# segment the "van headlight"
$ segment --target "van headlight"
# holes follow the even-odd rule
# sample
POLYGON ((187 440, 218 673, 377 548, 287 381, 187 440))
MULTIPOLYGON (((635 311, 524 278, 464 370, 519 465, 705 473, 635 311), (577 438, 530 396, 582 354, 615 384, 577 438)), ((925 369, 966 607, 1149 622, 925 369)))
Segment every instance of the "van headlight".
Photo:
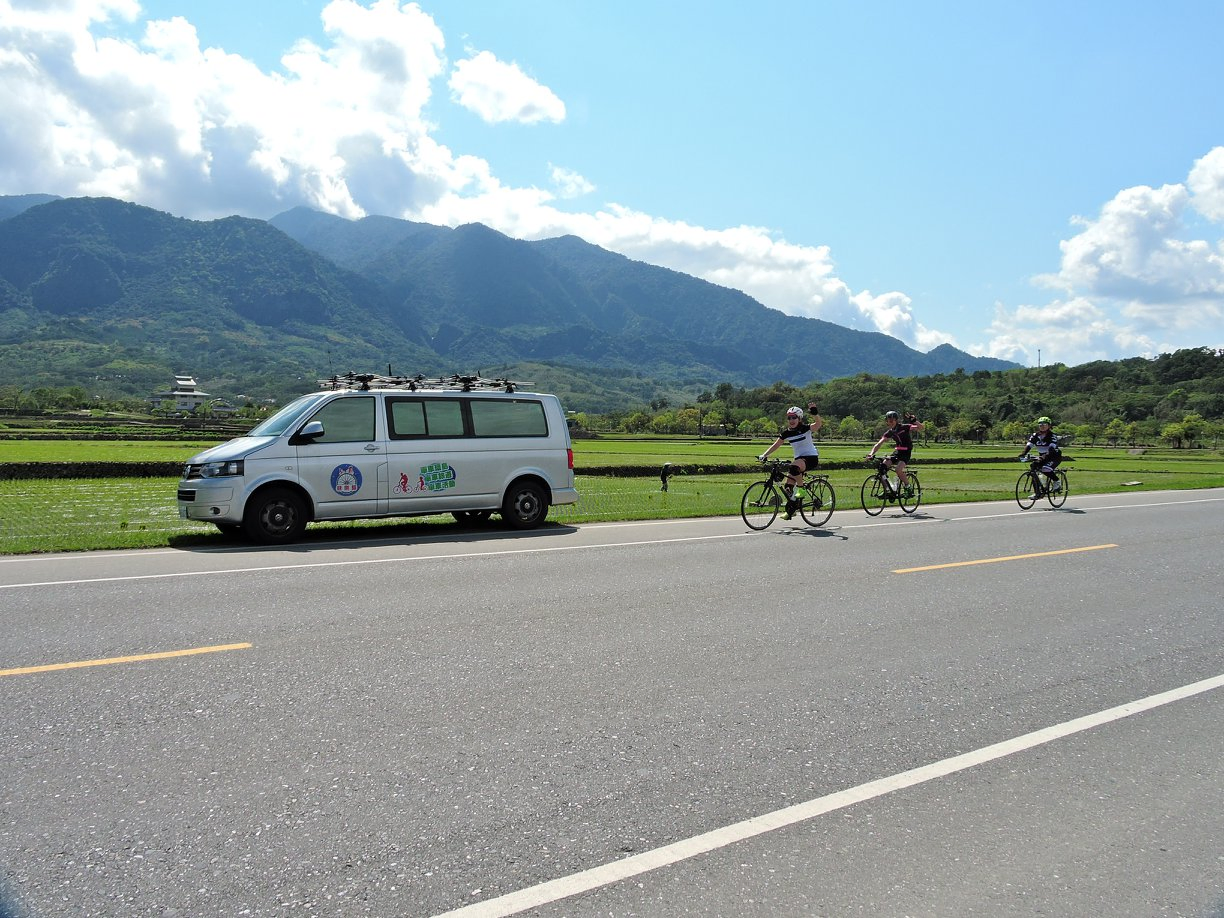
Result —
POLYGON ((230 460, 205 463, 200 466, 200 476, 204 478, 210 478, 240 476, 244 475, 244 460, 230 460))

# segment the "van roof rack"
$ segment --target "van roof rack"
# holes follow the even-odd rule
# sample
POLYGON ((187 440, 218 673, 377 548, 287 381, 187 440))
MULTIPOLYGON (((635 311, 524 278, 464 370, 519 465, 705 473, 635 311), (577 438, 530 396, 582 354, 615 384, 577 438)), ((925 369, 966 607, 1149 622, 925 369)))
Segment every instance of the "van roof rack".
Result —
POLYGON ((401 389, 409 391, 428 390, 455 390, 466 392, 480 389, 487 390, 499 390, 513 394, 519 387, 531 384, 502 378, 485 378, 477 374, 454 374, 447 376, 429 377, 419 374, 410 376, 350 372, 318 380, 320 388, 328 390, 351 390, 368 391, 372 389, 401 389))

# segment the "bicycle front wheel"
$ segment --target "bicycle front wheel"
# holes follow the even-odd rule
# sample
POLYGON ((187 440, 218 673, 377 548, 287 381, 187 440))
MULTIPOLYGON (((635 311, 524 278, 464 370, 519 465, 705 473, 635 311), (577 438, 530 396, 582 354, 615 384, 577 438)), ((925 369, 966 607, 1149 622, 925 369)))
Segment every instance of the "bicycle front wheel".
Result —
POLYGON ((830 517, 835 509, 836 499, 835 493, 829 482, 823 479, 808 484, 804 489, 800 511, 804 520, 809 526, 816 527, 823 525, 830 517))
POLYGON ((748 528, 759 531, 767 528, 773 523, 779 511, 782 498, 772 483, 767 480, 751 484, 744 493, 741 504, 741 515, 748 528))
POLYGON ((862 506, 865 512, 871 516, 879 515, 887 506, 888 498, 884 483, 878 475, 871 475, 864 481, 860 493, 862 506))
POLYGON ((911 514, 915 512, 921 504, 922 492, 920 480, 916 472, 909 471, 907 476, 909 481, 909 490, 902 489, 899 503, 904 513, 911 514))
POLYGON ((1039 483, 1034 472, 1030 470, 1021 474, 1016 484, 1015 495, 1016 500, 1022 510, 1030 509, 1035 503, 1040 492, 1039 483))
POLYGON ((1056 470, 1057 488, 1051 488, 1047 493, 1047 498, 1052 507, 1059 508, 1065 503, 1069 492, 1069 487, 1066 474, 1061 470, 1056 470))

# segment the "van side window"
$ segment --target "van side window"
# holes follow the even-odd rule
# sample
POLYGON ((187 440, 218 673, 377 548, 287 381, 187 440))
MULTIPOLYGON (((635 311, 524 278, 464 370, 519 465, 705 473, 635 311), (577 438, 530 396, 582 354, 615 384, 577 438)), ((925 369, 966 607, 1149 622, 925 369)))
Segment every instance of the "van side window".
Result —
POLYGON ((441 399, 387 398, 390 436, 394 439, 417 438, 451 438, 464 437, 466 433, 464 426, 462 404, 459 399, 441 399))
POLYGON ((370 441, 375 438, 375 399, 371 397, 343 397, 331 401, 321 408, 311 419, 321 421, 324 428, 324 434, 315 439, 315 443, 324 443, 370 441))
POLYGON ((534 400, 482 399, 473 399, 470 404, 474 434, 480 437, 546 437, 548 432, 543 403, 534 400))

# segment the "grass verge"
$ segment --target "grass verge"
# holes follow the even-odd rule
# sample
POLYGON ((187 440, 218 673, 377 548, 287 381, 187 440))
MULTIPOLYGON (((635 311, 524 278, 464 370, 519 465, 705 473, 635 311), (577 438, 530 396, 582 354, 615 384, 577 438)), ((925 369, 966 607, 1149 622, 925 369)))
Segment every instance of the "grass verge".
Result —
MULTIPOLYGON (((106 478, 102 479, 0 480, 0 554, 9 554, 225 544, 227 539, 209 525, 179 520, 175 498, 176 478, 106 478)), ((743 490, 753 478, 752 473, 702 475, 700 463, 714 461, 704 456, 683 463, 664 494, 655 476, 625 477, 578 475, 579 504, 552 508, 548 519, 560 523, 737 515, 743 490)), ((1224 486, 1224 458, 1219 456, 1175 457, 1117 454, 1105 456, 1082 455, 1066 465, 1071 483, 1071 507, 1077 494, 1170 489, 1194 489, 1224 486)), ((950 464, 918 464, 926 503, 948 503, 1012 499, 1021 463, 950 464)), ((307 534, 313 539, 328 538, 351 531, 406 540, 435 530, 440 525, 458 526, 449 515, 421 518, 313 524, 307 534)), ((859 491, 868 470, 853 468, 829 472, 840 509, 859 508, 859 491)), ((678 454, 672 443, 669 454, 678 454)))

